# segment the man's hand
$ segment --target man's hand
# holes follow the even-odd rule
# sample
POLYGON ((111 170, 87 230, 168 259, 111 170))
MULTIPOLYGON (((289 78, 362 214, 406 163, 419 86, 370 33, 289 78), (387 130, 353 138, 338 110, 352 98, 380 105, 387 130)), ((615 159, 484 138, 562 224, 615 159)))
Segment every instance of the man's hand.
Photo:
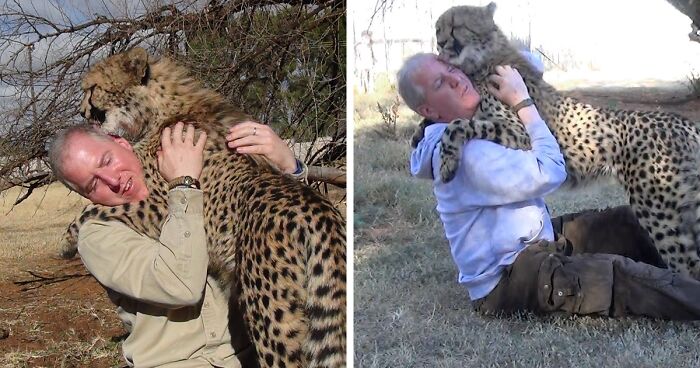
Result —
POLYGON ((230 128, 229 133, 226 137, 228 147, 239 153, 250 154, 260 154, 265 156, 275 165, 281 170, 286 173, 294 173, 297 168, 296 160, 293 153, 289 148, 269 126, 251 121, 246 121, 230 128))
POLYGON ((488 90, 491 93, 501 101, 511 107, 513 107, 525 99, 530 97, 526 86, 521 76, 518 71, 510 66, 506 65, 507 66, 496 66, 495 69, 496 74, 492 74, 488 78, 491 83, 488 84, 488 90))
MULTIPOLYGON (((487 86, 490 92, 501 101, 512 108, 524 100, 530 97, 526 86, 521 76, 518 71, 510 66, 496 66, 495 70, 497 74, 489 75, 489 82, 487 86)), ((525 126, 533 122, 542 120, 537 109, 533 104, 519 109, 517 113, 520 120, 525 126)))
POLYGON ((182 176, 190 176, 198 179, 201 173, 203 165, 203 152, 206 139, 206 133, 202 131, 195 145, 194 140, 195 129, 193 125, 189 124, 184 137, 183 132, 184 123, 178 122, 173 128, 167 127, 163 130, 161 137, 161 147, 157 154, 158 167, 163 178, 169 181, 182 176))

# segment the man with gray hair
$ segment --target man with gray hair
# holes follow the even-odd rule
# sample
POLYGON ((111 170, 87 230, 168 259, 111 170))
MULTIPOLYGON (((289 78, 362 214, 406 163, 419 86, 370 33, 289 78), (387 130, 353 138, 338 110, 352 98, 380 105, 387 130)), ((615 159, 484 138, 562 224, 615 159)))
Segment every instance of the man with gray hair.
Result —
POLYGON ((421 53, 409 57, 397 74, 397 80, 399 93, 409 107, 424 117, 433 121, 448 122, 455 119, 464 117, 469 118, 473 116, 480 101, 480 97, 469 78, 458 68, 438 60, 435 54, 421 53))
POLYGON ((399 94, 413 110, 427 119, 422 137, 411 154, 410 167, 412 176, 432 180, 439 214, 459 273, 458 281, 465 286, 476 310, 486 313, 507 313, 521 311, 540 313, 563 311, 570 313, 614 316, 639 315, 668 319, 700 319, 700 281, 615 254, 620 242, 624 252, 639 248, 654 249, 645 230, 641 228, 629 207, 620 207, 601 212, 586 212, 551 220, 543 197, 557 189, 566 177, 564 159, 557 143, 537 110, 519 73, 509 66, 496 66, 487 88, 491 94, 513 109, 530 136, 532 148, 528 151, 510 149, 488 141, 475 139, 464 144, 460 165, 453 180, 446 184, 440 180, 440 140, 448 122, 458 118, 471 119, 479 107, 480 97, 470 80, 462 71, 439 60, 433 54, 418 54, 408 59, 397 75, 399 94), (580 254, 593 250, 599 254, 580 254))
MULTIPOLYGON (((204 132, 195 141, 195 128, 190 124, 185 131, 183 122, 163 130, 157 168, 168 183, 168 216, 162 226, 160 238, 155 240, 139 233, 118 221, 89 220, 81 226, 78 238, 78 250, 87 269, 104 286, 111 301, 117 305, 118 314, 129 334, 122 345, 123 354, 129 366, 177 368, 222 367, 256 367, 254 348, 246 338, 241 321, 232 321, 233 330, 229 331, 229 299, 213 278, 207 275, 208 260, 203 213, 203 195, 198 182, 203 164, 203 152, 206 136, 204 132)), ((120 137, 107 135, 98 128, 82 124, 58 133, 49 150, 49 159, 57 179, 94 203, 111 206, 141 201, 149 195, 142 166, 129 142, 120 137)), ((226 138, 228 146, 241 153, 262 153, 284 172, 300 176, 299 163, 286 145, 268 126, 253 122, 245 122, 232 127, 226 138)))

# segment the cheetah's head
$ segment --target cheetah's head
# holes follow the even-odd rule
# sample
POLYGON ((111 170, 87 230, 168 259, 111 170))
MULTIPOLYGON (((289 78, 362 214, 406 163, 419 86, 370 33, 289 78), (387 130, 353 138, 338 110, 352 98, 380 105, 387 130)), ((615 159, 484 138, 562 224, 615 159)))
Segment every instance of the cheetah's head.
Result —
POLYGON ((449 9, 439 17, 436 23, 436 37, 440 59, 460 67, 466 74, 474 74, 487 66, 487 54, 491 44, 500 31, 494 21, 493 16, 497 5, 493 2, 484 7, 474 6, 457 6, 449 9))
POLYGON ((149 56, 143 48, 134 48, 132 50, 111 56, 93 66, 82 79, 81 86, 84 95, 80 105, 80 112, 83 117, 101 125, 102 129, 108 133, 119 135, 132 142, 139 141, 148 122, 152 119, 155 109, 151 107, 151 101, 147 87, 150 76, 149 56))

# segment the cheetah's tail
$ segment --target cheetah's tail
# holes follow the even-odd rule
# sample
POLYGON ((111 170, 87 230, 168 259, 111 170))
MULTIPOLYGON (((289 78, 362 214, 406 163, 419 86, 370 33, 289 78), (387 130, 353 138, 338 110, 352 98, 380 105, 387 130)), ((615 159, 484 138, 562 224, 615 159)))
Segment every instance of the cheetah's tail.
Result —
POLYGON ((309 339, 305 350, 309 357, 309 367, 320 368, 336 368, 345 367, 346 348, 346 248, 345 231, 342 220, 334 221, 323 217, 318 220, 323 226, 323 234, 320 240, 321 246, 310 250, 307 273, 309 277, 307 287, 307 310, 309 321, 309 339))

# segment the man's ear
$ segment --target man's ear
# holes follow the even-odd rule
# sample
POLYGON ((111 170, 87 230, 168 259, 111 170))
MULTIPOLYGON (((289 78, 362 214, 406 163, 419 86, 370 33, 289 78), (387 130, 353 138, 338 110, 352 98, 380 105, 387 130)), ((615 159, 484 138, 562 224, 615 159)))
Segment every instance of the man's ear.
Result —
POLYGON ((424 117, 429 119, 435 121, 439 119, 439 116, 436 111, 429 106, 425 104, 422 105, 421 105, 417 108, 417 112, 424 117))
POLYGON ((129 142, 125 139, 121 137, 115 136, 110 136, 110 137, 114 142, 130 151, 134 152, 133 151, 133 148, 129 142))

